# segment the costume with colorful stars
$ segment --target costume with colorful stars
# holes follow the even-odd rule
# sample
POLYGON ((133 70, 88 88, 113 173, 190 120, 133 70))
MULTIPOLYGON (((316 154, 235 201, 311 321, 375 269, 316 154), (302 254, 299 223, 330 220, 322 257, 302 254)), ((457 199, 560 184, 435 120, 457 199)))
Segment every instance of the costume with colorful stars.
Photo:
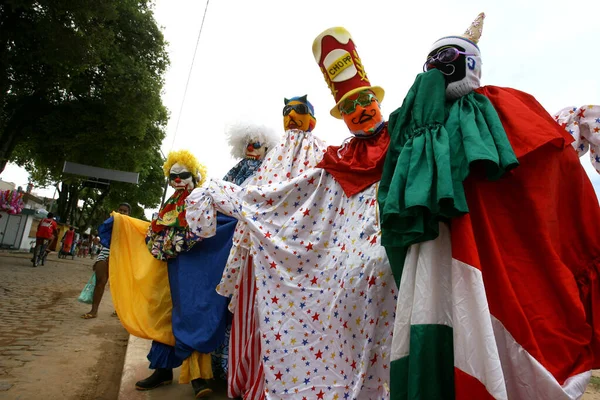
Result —
POLYGON ((419 75, 399 109, 390 114, 390 143, 379 194, 383 242, 399 285, 392 350, 391 399, 580 399, 594 369, 600 367, 600 323, 598 307, 600 296, 600 240, 595 227, 600 215, 597 202, 588 201, 595 193, 571 145, 572 139, 532 96, 514 89, 480 85, 481 55, 477 44, 483 27, 483 13, 463 35, 446 37, 435 42, 424 63, 425 73, 419 75))
MULTIPOLYGON (((258 315, 255 308, 256 298, 256 288, 252 258, 247 245, 250 241, 249 232, 241 222, 233 237, 234 245, 217 292, 226 297, 232 297, 229 308, 234 315, 230 345, 228 388, 229 397, 241 396, 246 399, 258 400, 264 397, 264 373, 262 361, 258 315)), ((314 136, 310 131, 315 127, 314 109, 305 95, 284 100, 283 115, 286 132, 284 140, 275 146, 256 173, 248 180, 249 184, 256 185, 285 181, 302 173, 308 168, 312 168, 321 160, 325 146, 323 142, 314 136), (309 131, 301 130, 300 127, 308 127, 309 131)))
POLYGON ((570 133, 573 138, 572 146, 577 152, 580 157, 584 156, 589 150, 590 161, 596 171, 600 174, 600 105, 587 105, 580 107, 567 107, 556 113, 554 117, 557 122, 570 133))
MULTIPOLYGON (((378 129, 383 120, 372 112, 378 99, 369 96, 369 103, 362 100, 355 105, 367 111, 358 110, 359 118, 349 127, 352 132, 370 137, 353 140, 343 148, 330 148, 325 168, 309 168, 290 159, 299 175, 289 180, 272 180, 258 172, 253 179, 265 183, 261 186, 249 185, 242 188, 220 181, 209 181, 204 194, 205 215, 212 218, 217 209, 238 219, 246 235, 256 286, 256 308, 261 338, 262 365, 264 372, 264 396, 269 399, 336 398, 379 399, 388 397, 389 375, 389 359, 396 291, 385 249, 380 245, 376 193, 388 136, 378 129), (354 171, 354 183, 349 178, 353 164, 359 167, 354 171)), ((374 96, 378 91, 368 83, 362 65, 353 67, 354 75, 348 73, 351 84, 334 87, 345 93, 358 88, 353 94, 368 90, 374 96)), ((341 46, 346 53, 356 54, 356 49, 344 47, 350 37, 346 35, 323 47, 325 55, 341 46)), ((195 232, 203 237, 212 229, 209 218, 197 221, 195 232)), ((297 131, 289 130, 288 136, 296 137, 297 131)), ((260 169, 270 167, 267 159, 260 169)))

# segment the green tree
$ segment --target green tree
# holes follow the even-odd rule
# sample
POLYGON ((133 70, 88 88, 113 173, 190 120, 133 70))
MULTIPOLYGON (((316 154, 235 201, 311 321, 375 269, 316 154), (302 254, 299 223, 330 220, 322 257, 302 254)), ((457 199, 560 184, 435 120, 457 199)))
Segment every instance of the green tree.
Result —
POLYGON ((153 17, 151 1, 137 0, 6 0, 0 4, 0 173, 9 160, 25 167, 38 185, 57 184, 60 192, 57 204, 61 217, 76 218, 81 221, 90 220, 103 209, 102 202, 109 201, 120 192, 132 203, 150 207, 159 201, 162 182, 157 189, 147 187, 157 183, 153 163, 161 164, 158 148, 164 136, 167 114, 160 97, 164 72, 168 64, 164 38, 153 17), (97 190, 83 189, 79 178, 62 176, 64 160, 106 168, 140 172, 140 186, 112 183, 109 191, 103 195, 97 190), (81 199, 85 206, 80 212, 77 205, 81 199))

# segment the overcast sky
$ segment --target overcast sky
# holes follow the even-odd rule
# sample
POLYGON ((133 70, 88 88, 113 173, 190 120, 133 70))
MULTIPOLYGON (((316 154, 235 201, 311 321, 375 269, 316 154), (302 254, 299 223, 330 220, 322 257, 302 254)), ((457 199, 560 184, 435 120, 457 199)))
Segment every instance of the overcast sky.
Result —
MULTIPOLYGON (((205 0, 156 0, 155 17, 169 43, 168 49, 171 65, 167 73, 163 99, 170 112, 170 119, 162 149, 165 154, 172 149, 188 148, 207 166, 210 177, 222 177, 234 164, 223 134, 227 124, 244 121, 261 123, 282 131, 283 98, 307 94, 315 108, 317 123, 314 133, 331 144, 340 144, 349 134, 345 124, 329 115, 329 109, 336 104, 312 55, 312 42, 317 35, 329 27, 343 26, 351 33, 371 83, 383 87, 387 92, 381 107, 386 117, 399 106, 422 66, 432 43, 442 36, 462 34, 479 12, 486 12, 486 18, 479 46, 482 52, 483 70, 482 84, 512 87, 532 94, 552 114, 564 107, 600 103, 600 81, 598 70, 600 63, 600 0, 586 0, 569 2, 553 0, 415 1, 318 1, 214 0, 210 1, 181 115, 180 110, 193 53, 206 4, 205 0)), ((12 165, 0 177, 24 186, 28 175, 12 165)), ((600 192, 600 176, 594 171, 585 155, 582 163, 600 192)))

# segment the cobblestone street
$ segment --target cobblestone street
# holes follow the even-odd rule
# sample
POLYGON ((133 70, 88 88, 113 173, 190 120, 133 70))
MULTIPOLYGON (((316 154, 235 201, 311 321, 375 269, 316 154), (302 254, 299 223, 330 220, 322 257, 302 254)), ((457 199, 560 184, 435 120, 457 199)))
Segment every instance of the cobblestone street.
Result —
POLYGON ((79 315, 90 310, 90 306, 77 302, 77 297, 91 275, 93 261, 89 259, 59 260, 55 252, 50 254, 44 266, 33 268, 30 260, 31 254, 2 252, 0 259, 0 399, 25 400, 38 398, 53 399, 117 399, 128 335, 116 317, 110 316, 113 310, 109 289, 105 293, 98 318, 90 320, 82 320, 79 315))

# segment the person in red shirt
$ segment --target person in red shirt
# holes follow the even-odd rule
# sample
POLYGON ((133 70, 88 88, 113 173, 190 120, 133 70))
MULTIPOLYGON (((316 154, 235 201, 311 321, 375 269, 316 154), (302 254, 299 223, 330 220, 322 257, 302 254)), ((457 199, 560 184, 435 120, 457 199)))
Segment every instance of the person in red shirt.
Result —
POLYGON ((66 231, 63 237, 62 241, 63 243, 62 248, 62 252, 65 256, 66 255, 70 254, 75 234, 74 227, 71 226, 68 231, 66 231))
POLYGON ((49 240, 49 244, 57 236, 58 232, 57 224, 54 219, 54 215, 50 212, 47 217, 41 220, 38 226, 36 234, 36 245, 34 251, 34 255, 32 259, 34 266, 37 266, 36 259, 40 250, 43 245, 45 240, 49 240))

